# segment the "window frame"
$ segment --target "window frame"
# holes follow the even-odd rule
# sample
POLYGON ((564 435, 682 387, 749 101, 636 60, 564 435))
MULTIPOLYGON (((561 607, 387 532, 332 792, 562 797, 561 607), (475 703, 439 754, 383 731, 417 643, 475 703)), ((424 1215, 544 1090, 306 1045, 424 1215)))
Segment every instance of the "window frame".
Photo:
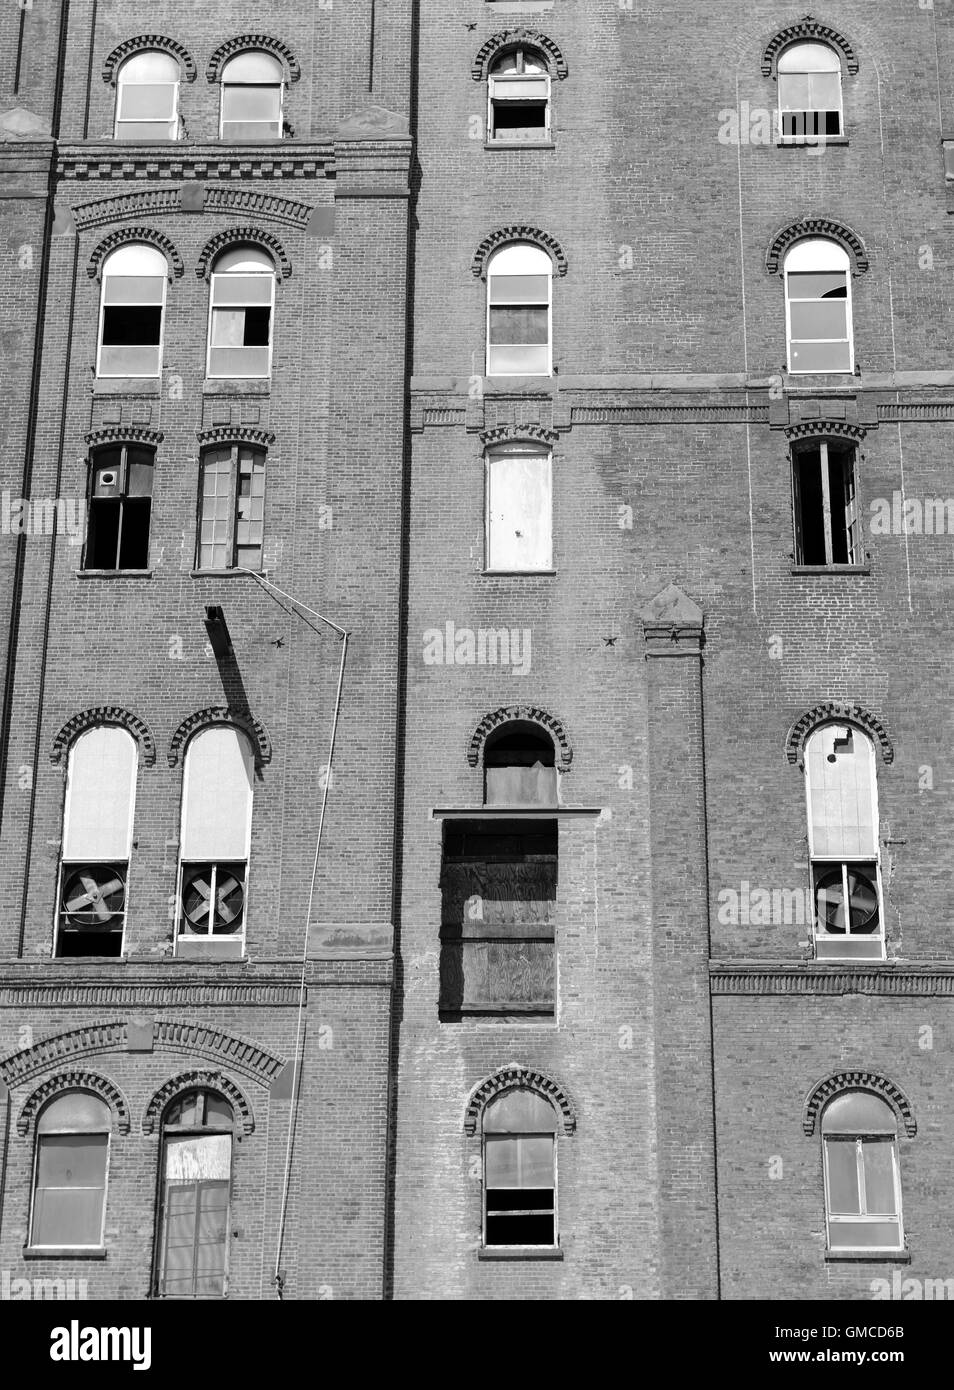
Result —
MULTIPOLYGON (((497 379, 511 379, 525 377, 547 379, 553 377, 553 262, 548 253, 533 241, 510 241, 495 250, 487 262, 485 305, 485 375, 497 379), (492 305, 492 287, 495 274, 494 263, 505 253, 518 247, 525 250, 529 248, 547 260, 547 364, 546 371, 495 372, 491 370, 491 355, 493 347, 514 347, 541 346, 538 344, 491 344, 491 311, 493 307, 512 307, 492 305)), ((497 271, 496 276, 501 279, 511 278, 515 273, 508 274, 497 271)), ((541 275, 541 270, 519 273, 541 275)), ((524 306, 539 308, 539 305, 524 306)))
MULTIPOLYGON (((205 374, 207 380, 250 380, 271 381, 273 361, 277 273, 274 262, 267 253, 252 245, 245 249, 254 251, 270 263, 271 270, 235 272, 231 271, 217 271, 215 267, 232 251, 241 251, 243 247, 230 247, 218 256, 211 269, 209 285, 205 374), (217 280, 226 279, 229 275, 242 276, 258 275, 270 279, 269 318, 269 329, 267 349, 267 369, 265 373, 216 373, 212 372, 212 331, 215 308, 215 293, 217 280)), ((244 309, 263 306, 244 304, 232 307, 244 309)))
MULTIPOLYGON (((285 98, 288 81, 284 63, 267 49, 252 47, 233 54, 223 65, 219 79, 220 93, 218 139, 236 144, 253 144, 257 142, 280 141, 285 138, 285 98), (225 134, 224 127, 226 123, 224 110, 226 87, 237 88, 271 89, 276 86, 279 92, 277 134, 236 139, 225 134), (256 83, 228 82, 227 77, 228 67, 237 60, 250 54, 263 55, 276 63, 280 70, 281 76, 278 83, 256 83)), ((252 124, 271 125, 270 121, 247 121, 242 124, 252 124)))
MULTIPOLYGON (((116 380, 125 378, 147 381, 161 381, 163 368, 167 297, 169 274, 168 261, 162 251, 146 242, 128 242, 117 248, 104 259, 101 269, 95 374, 97 379, 116 380), (159 305, 159 340, 156 346, 157 359, 156 372, 136 373, 126 370, 119 372, 103 372, 102 358, 105 345, 103 341, 106 309, 106 287, 110 276, 109 265, 112 260, 123 253, 134 248, 147 250, 162 258, 165 267, 162 274, 139 278, 152 278, 161 279, 162 293, 159 305)), ((153 346, 151 343, 130 346, 153 346)), ((137 307, 155 307, 151 305, 140 305, 137 307)), ((119 276, 114 274, 114 278, 132 278, 119 276)))
POLYGON ((846 134, 844 87, 844 74, 840 55, 834 47, 821 38, 814 37, 809 39, 797 38, 785 46, 779 54, 775 70, 777 89, 777 105, 779 137, 782 144, 822 144, 827 140, 845 140, 846 134), (839 129, 837 133, 816 132, 786 133, 784 127, 786 114, 804 115, 834 108, 784 107, 782 103, 783 80, 789 77, 811 77, 813 73, 836 72, 838 76, 838 105, 839 129), (791 54, 797 49, 821 47, 831 52, 836 68, 803 68, 789 73, 782 69, 781 65, 787 54, 791 54))
POLYGON ((254 479, 256 466, 261 465, 263 476, 261 532, 259 573, 264 562, 265 510, 268 482, 268 452, 266 447, 240 440, 234 440, 229 443, 209 445, 200 452, 199 462, 195 558, 194 572, 205 574, 229 573, 241 567, 237 563, 237 532, 240 519, 238 512, 241 459, 239 451, 246 449, 253 453, 251 475, 254 479), (202 530, 204 514, 206 465, 211 455, 223 452, 230 449, 229 513, 230 527, 230 562, 224 566, 203 566, 202 561, 202 530))
POLYGON ((860 962, 886 959, 886 929, 881 859, 880 814, 878 793, 876 748, 869 735, 857 726, 836 720, 828 720, 814 727, 805 742, 804 759, 809 868, 811 883, 813 921, 812 925, 814 956, 816 960, 860 962), (874 859, 867 858, 864 854, 840 855, 816 854, 814 842, 815 835, 809 753, 811 743, 825 728, 850 728, 853 738, 865 738, 869 751, 870 805, 872 814, 874 859), (850 916, 843 933, 831 933, 821 930, 817 904, 817 882, 820 876, 837 866, 842 867, 842 891, 845 902, 849 901, 847 878, 850 870, 871 866, 877 897, 878 928, 876 933, 850 932, 850 916), (819 952, 819 939, 835 946, 853 939, 879 943, 879 955, 845 952, 839 955, 832 950, 819 952))
POLYGON ((832 435, 793 441, 790 452, 795 565, 801 568, 823 568, 828 571, 836 572, 859 568, 865 561, 859 500, 861 451, 857 442, 832 435), (829 447, 833 443, 849 457, 854 496, 854 519, 851 525, 847 524, 848 509, 845 510, 846 521, 845 532, 849 548, 849 558, 845 561, 834 561, 833 554, 830 464, 829 447), (805 558, 804 529, 804 507, 799 476, 804 458, 812 448, 818 448, 822 499, 822 514, 826 560, 820 565, 805 558), (856 534, 852 545, 852 524, 856 534))
POLYGON ((528 44, 520 44, 516 47, 495 55, 487 74, 487 116, 486 120, 487 142, 494 145, 514 144, 521 148, 552 143, 553 138, 552 117, 552 101, 553 83, 547 62, 541 51, 528 44), (542 68, 541 74, 531 74, 530 81, 539 81, 544 93, 542 98, 528 97, 512 99, 520 103, 543 105, 545 118, 540 140, 513 140, 504 135, 497 135, 494 105, 495 100, 506 101, 506 97, 495 91, 496 84, 501 83, 505 91, 508 82, 528 81, 524 73, 524 65, 528 54, 537 59, 542 68), (519 70, 513 74, 496 74, 494 69, 503 59, 516 55, 519 70))
POLYGON ((182 69, 177 57, 161 49, 144 48, 131 55, 123 61, 116 73, 116 96, 114 108, 113 140, 127 143, 127 137, 120 134, 120 123, 161 125, 160 120, 127 121, 120 116, 123 87, 128 86, 155 85, 166 85, 172 87, 172 114, 167 123, 174 133, 153 141, 140 136, 128 138, 128 143, 166 144, 180 142, 183 131, 183 122, 180 110, 180 91, 182 84, 182 69), (122 73, 140 57, 156 55, 168 58, 175 64, 178 75, 173 83, 165 84, 123 82, 122 73))
POLYGON ((835 239, 820 237, 799 239, 785 254, 783 266, 783 287, 785 302, 785 323, 788 371, 790 375, 803 375, 846 376, 854 374, 855 362, 851 258, 844 247, 835 239), (790 291, 790 277, 794 274, 845 274, 845 312, 847 339, 835 338, 797 338, 795 342, 809 344, 828 343, 833 344, 847 342, 849 367, 824 369, 793 366, 792 303, 823 303, 821 299, 792 298, 790 291), (831 248, 831 261, 825 266, 821 247, 831 248), (800 266, 803 260, 822 262, 809 269, 800 266), (791 265, 793 258, 798 264, 797 269, 791 265), (835 258, 839 263, 836 270, 834 263, 835 258))
POLYGON ((489 575, 526 575, 554 573, 554 515, 553 454, 552 447, 547 445, 536 445, 531 441, 520 441, 514 440, 487 447, 484 452, 484 560, 483 573, 489 575), (533 458, 546 461, 547 514, 546 519, 548 549, 547 564, 519 568, 492 564, 492 474, 494 464, 502 459, 519 457, 533 458))
MULTIPOLYGON (((820 1124, 822 1152, 823 1183, 827 1252, 835 1256, 898 1254, 906 1249, 897 1119, 893 1117, 893 1130, 881 1132, 854 1127, 825 1134, 823 1110, 820 1124), (864 1164, 865 1145, 890 1144, 892 1185, 895 1211, 891 1213, 837 1213, 833 1211, 830 1174, 830 1144, 853 1144, 855 1151, 855 1174, 859 1207, 867 1207, 864 1164), (841 1224, 870 1225, 896 1223, 899 1242, 895 1245, 862 1246, 833 1244, 832 1231, 841 1224)), ((872 1096, 888 1108, 883 1098, 861 1088, 845 1088, 830 1098, 824 1109, 838 1098, 854 1093, 872 1096)))
POLYGON ((108 1102, 82 1085, 62 1089, 51 1096, 36 1116, 34 1136, 32 1175, 28 1227, 28 1250, 47 1251, 58 1250, 84 1252, 104 1250, 105 1246, 105 1229, 109 1184, 109 1167, 112 1133, 112 1112, 108 1102), (67 1135, 88 1134, 105 1135, 106 1139, 103 1166, 102 1202, 99 1240, 95 1243, 78 1245, 59 1242, 52 1244, 39 1244, 34 1240, 35 1232, 37 1181, 39 1174, 39 1159, 41 1142, 44 1136, 40 1131, 40 1123, 43 1112, 49 1105, 73 1092, 91 1095, 105 1106, 107 1111, 107 1128, 103 1130, 95 1129, 82 1130, 70 1129, 48 1131, 54 1135, 67 1135))
MULTIPOLYGON (((503 1091, 484 1106, 481 1117, 481 1250, 485 1252, 508 1252, 531 1253, 543 1251, 553 1252, 560 1249, 559 1198, 559 1153, 560 1123, 555 1111, 553 1129, 545 1131, 486 1131, 486 1117, 495 1101, 503 1099, 509 1092, 503 1091), (550 1138, 552 1146, 552 1182, 553 1204, 552 1208, 553 1238, 552 1243, 487 1243, 488 1191, 520 1191, 521 1189, 496 1187, 491 1189, 488 1184, 488 1140, 494 1141, 509 1140, 517 1142, 528 1138, 550 1138)), ((516 1089, 526 1089, 552 1107, 552 1101, 532 1085, 516 1089)), ((538 1209, 533 1215, 551 1215, 550 1209, 538 1209)), ((516 1216, 517 1211, 489 1215, 516 1216)))
POLYGON ((141 444, 134 440, 125 439, 115 443, 97 446, 91 450, 88 459, 87 526, 81 566, 84 572, 122 573, 141 574, 149 571, 149 558, 152 541, 152 504, 155 493, 156 461, 157 450, 155 445, 141 444), (101 500, 94 497, 96 473, 106 465, 96 461, 103 455, 119 449, 121 457, 118 470, 121 477, 120 492, 118 496, 120 522, 118 527, 116 548, 117 564, 111 567, 89 564, 89 555, 93 530, 93 507, 101 500), (138 450, 151 456, 152 486, 148 496, 149 519, 147 528, 146 555, 146 564, 138 567, 120 567, 118 562, 122 549, 123 524, 128 497, 129 450, 138 450))
MULTIPOLYGON (((211 1086, 199 1085, 185 1088, 170 1099, 164 1109, 160 1124, 157 1196, 153 1262, 153 1297, 166 1300, 193 1301, 226 1299, 229 1294, 231 1239, 236 1146, 234 1103, 222 1092, 211 1086), (168 1138, 205 1137, 219 1136, 227 1133, 230 1142, 229 1152, 228 1201, 226 1211, 223 1271, 223 1288, 221 1293, 168 1293, 163 1291, 165 1268, 165 1241, 167 1212, 166 1195, 166 1178, 168 1138), (231 1126, 193 1125, 168 1125, 165 1115, 187 1095, 195 1091, 202 1095, 204 1110, 209 1094, 228 1105, 232 1113, 231 1126)), ((196 1278, 196 1270, 193 1262, 193 1284, 196 1278)))

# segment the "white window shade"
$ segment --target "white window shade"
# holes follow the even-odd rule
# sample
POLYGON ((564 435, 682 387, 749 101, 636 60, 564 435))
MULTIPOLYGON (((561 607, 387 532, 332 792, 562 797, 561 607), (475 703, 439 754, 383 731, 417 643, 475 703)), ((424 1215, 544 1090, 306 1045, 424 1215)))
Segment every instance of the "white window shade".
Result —
POLYGON ((551 329, 550 294, 552 263, 546 252, 532 244, 514 243, 503 248, 492 257, 488 269, 487 371, 489 375, 549 375, 551 371, 551 329))
POLYGON ((186 756, 180 855, 183 861, 247 860, 252 805, 253 757, 249 740, 242 732, 230 726, 203 730, 189 744, 186 756))
POLYGON ((487 455, 487 570, 518 571, 549 570, 552 566, 552 491, 550 454, 525 446, 511 446, 487 455))
POLYGON ((808 783, 810 847, 812 857, 872 860, 878 858, 878 833, 875 782, 874 750, 870 740, 859 730, 848 726, 826 725, 812 733, 807 746, 805 761, 808 783))
POLYGON ((64 861, 127 861, 130 856, 137 762, 137 744, 124 729, 105 727, 88 730, 77 739, 70 752, 65 810, 62 857, 64 861))

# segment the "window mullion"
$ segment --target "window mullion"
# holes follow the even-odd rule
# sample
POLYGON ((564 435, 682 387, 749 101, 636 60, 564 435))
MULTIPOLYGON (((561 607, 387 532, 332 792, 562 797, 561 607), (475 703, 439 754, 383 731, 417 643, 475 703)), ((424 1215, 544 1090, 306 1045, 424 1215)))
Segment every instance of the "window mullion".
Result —
POLYGON ((829 566, 833 564, 833 550, 830 476, 828 451, 827 442, 821 441, 819 453, 823 502, 823 516, 826 562, 829 566))
POLYGON ((864 1141, 860 1137, 855 1140, 856 1148, 856 1155, 857 1173, 859 1188, 859 1213, 862 1217, 867 1215, 867 1201, 865 1181, 864 1156, 864 1141))

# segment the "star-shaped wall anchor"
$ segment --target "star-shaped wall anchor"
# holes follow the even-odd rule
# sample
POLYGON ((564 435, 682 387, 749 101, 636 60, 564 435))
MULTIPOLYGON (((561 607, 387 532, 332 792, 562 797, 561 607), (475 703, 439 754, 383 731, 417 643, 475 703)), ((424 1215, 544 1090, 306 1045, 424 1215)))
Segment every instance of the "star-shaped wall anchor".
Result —
POLYGON ((615 636, 611 636, 609 637, 603 637, 604 644, 608 647, 614 647, 619 637, 615 636))
POLYGON ((468 31, 472 31, 476 30, 477 26, 477 22, 469 22, 465 25, 468 31))

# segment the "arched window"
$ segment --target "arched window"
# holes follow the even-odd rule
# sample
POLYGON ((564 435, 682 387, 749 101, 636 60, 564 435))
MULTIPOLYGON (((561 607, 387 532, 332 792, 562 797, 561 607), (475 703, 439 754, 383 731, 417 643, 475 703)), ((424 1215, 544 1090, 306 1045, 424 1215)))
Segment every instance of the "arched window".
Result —
POLYGON ((200 506, 196 569, 217 570, 236 568, 260 569, 262 561, 266 464, 265 451, 245 444, 236 443, 225 447, 204 450, 200 465, 200 506))
POLYGON ((180 131, 178 104, 180 71, 177 59, 159 50, 136 53, 123 63, 118 72, 115 124, 114 134, 117 139, 144 141, 163 141, 178 140, 180 131))
POLYGON ((817 42, 799 42, 786 47, 779 58, 777 67, 780 126, 783 138, 838 136, 843 135, 843 119, 840 57, 828 44, 817 42))
POLYGON ((553 740, 535 724, 515 721, 504 725, 487 738, 484 755, 485 781, 485 805, 525 806, 530 805, 555 806, 559 797, 553 740))
POLYGON ((491 66, 488 79, 488 139, 492 141, 540 142, 550 140, 550 77, 544 58, 533 49, 518 47, 500 56, 491 66))
POLYGON ((856 471, 856 445, 849 439, 815 437, 794 442, 792 449, 793 505, 795 524, 795 560, 798 565, 832 568, 863 563, 864 553, 858 514, 856 471))
POLYGON ((233 1111, 227 1100, 215 1091, 196 1090, 180 1095, 165 1111, 162 1127, 161 1190, 156 1285, 158 1296, 177 1297, 225 1296, 228 1286, 228 1241, 231 1177, 233 1111))
POLYGON ((870 737, 853 725, 830 723, 815 729, 806 742, 805 765, 810 854, 816 917, 816 954, 819 959, 883 959, 884 944, 875 753, 870 737))
POLYGON ((254 50, 242 53, 227 62, 222 70, 220 135, 223 140, 234 141, 280 139, 283 131, 283 109, 284 75, 281 63, 268 52, 254 50))
POLYGON ((268 378, 271 367, 271 329, 275 282, 275 268, 270 256, 253 246, 242 246, 225 251, 215 262, 211 277, 207 372, 208 377, 268 378))
POLYGON ((793 373, 853 372, 852 324, 850 290, 850 262, 847 252, 836 242, 824 238, 799 241, 786 255, 784 266, 789 371, 793 373))
POLYGON ((532 243, 508 244, 492 255, 488 264, 487 375, 551 375, 551 291, 552 263, 548 254, 532 243))
POLYGON ((158 377, 161 369, 163 312, 168 271, 168 264, 164 255, 154 247, 139 243, 121 246, 103 261, 100 326, 97 375, 101 377, 158 377))
POLYGON ((203 729, 190 740, 185 757, 180 845, 178 951, 189 945, 215 949, 244 941, 246 890, 252 807, 253 755, 250 741, 242 731, 228 724, 203 729))
POLYGON ((83 567, 88 570, 143 570, 148 568, 150 527, 155 455, 155 449, 130 443, 96 450, 90 464, 90 490, 87 540, 83 567))
POLYGON ((900 1171, 898 1161, 896 1116, 888 1104, 879 1097, 865 1090, 849 1090, 836 1095, 824 1108, 821 1125, 823 1143, 828 1245, 831 1250, 897 1250, 903 1248, 900 1171))
POLYGON ((116 956, 121 955, 127 903, 127 886, 134 814, 138 748, 135 740, 126 730, 111 725, 88 729, 77 738, 70 749, 63 823, 56 952, 58 956, 116 956))
POLYGON ((488 1103, 483 1113, 484 1189, 483 1245, 488 1246, 557 1246, 556 1156, 557 1113, 547 1099, 529 1088, 513 1088, 488 1103))
POLYGON ((552 479, 551 456, 549 449, 534 443, 514 442, 490 447, 485 456, 486 478, 486 540, 485 567, 487 571, 510 573, 546 572, 552 570, 552 479))
POLYGON ((42 1109, 37 1122, 33 1194, 30 1228, 30 1247, 38 1248, 89 1249, 103 1246, 108 1157, 111 1116, 107 1103, 89 1092, 78 1090, 59 1094, 42 1109))

